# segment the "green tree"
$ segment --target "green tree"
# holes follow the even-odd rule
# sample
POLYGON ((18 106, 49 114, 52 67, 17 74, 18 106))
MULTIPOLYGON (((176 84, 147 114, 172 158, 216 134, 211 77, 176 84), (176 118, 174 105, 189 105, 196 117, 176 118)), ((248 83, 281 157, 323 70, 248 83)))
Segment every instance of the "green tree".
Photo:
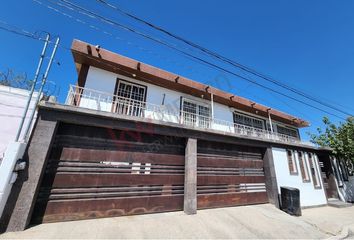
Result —
POLYGON ((326 117, 323 118, 323 122, 325 125, 325 130, 320 129, 322 128, 317 128, 317 134, 309 133, 310 138, 312 143, 316 144, 322 147, 330 147, 335 155, 344 159, 348 161, 352 161, 354 164, 354 117, 352 116, 347 118, 346 122, 337 124, 338 126, 334 124, 326 117))

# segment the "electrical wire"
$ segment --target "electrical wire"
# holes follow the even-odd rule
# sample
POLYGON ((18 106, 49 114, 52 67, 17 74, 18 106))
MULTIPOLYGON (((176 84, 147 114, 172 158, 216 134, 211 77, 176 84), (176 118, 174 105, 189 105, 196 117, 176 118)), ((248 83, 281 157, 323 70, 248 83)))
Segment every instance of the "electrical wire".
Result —
MULTIPOLYGON (((140 50, 148 53, 166 62, 172 63, 173 64, 179 67, 181 67, 196 74, 203 76, 207 78, 211 78, 211 76, 209 76, 203 72, 196 69, 189 65, 188 66, 174 60, 168 58, 151 50, 145 48, 139 45, 114 34, 89 23, 88 22, 73 16, 47 4, 45 4, 38 0, 32 0, 35 2, 46 7, 51 10, 56 12, 64 16, 84 25, 86 25, 92 29, 99 31, 107 35, 134 47, 135 47, 140 50)), ((72 11, 76 11, 72 8, 69 8, 60 3, 61 2, 47 0, 47 2, 58 5, 58 6, 67 8, 72 11)))
POLYGON ((94 18, 112 26, 115 26, 127 31, 131 32, 143 37, 172 49, 190 57, 198 62, 201 62, 215 69, 217 69, 234 76, 244 80, 252 83, 267 90, 300 103, 313 108, 340 119, 345 120, 344 118, 328 111, 320 108, 314 105, 312 105, 304 101, 278 91, 270 87, 264 85, 252 79, 248 78, 222 67, 186 52, 158 39, 129 27, 110 19, 100 15, 85 8, 71 2, 67 0, 60 0, 68 5, 68 8, 76 9, 76 12, 87 16, 91 18, 94 18))
MULTIPOLYGON (((234 73, 228 70, 215 65, 211 63, 209 63, 204 60, 200 59, 205 62, 207 63, 212 65, 210 66, 214 66, 219 69, 228 73, 236 76, 242 79, 249 81, 254 84, 258 85, 269 90, 270 91, 274 92, 283 96, 294 100, 316 109, 320 111, 325 112, 328 114, 344 120, 346 119, 342 118, 341 117, 327 111, 311 105, 301 100, 296 99, 290 96, 284 94, 268 87, 262 85, 258 83, 253 80, 246 78, 245 78, 242 76, 234 73)), ((28 32, 23 30, 22 32, 16 31, 16 34, 22 35, 26 37, 30 37, 29 36, 33 39, 35 39, 43 41, 43 39, 35 36, 34 34, 28 34, 28 32)), ((114 69, 118 69, 118 70, 132 74, 132 72, 129 72, 125 70, 118 68, 112 65, 110 65, 114 67, 114 69)), ((67 47, 64 47, 64 49, 71 51, 71 49, 67 47)), ((10 29, 4 29, 6 30, 13 33, 13 31, 8 30, 10 29)), ((152 81, 148 79, 144 79, 147 80, 149 82, 151 82, 152 81)), ((97 59, 92 58, 92 59, 97 60, 97 59)), ((198 59, 200 58, 195 57, 198 59)))
POLYGON ((123 10, 115 5, 111 4, 104 0, 95 0, 98 2, 113 9, 126 16, 144 24, 154 29, 182 42, 199 50, 208 55, 218 59, 242 70, 252 74, 265 80, 281 87, 301 96, 322 105, 342 113, 346 115, 352 116, 353 114, 343 110, 337 107, 327 103, 300 90, 283 83, 272 78, 238 62, 237 62, 219 54, 214 51, 210 50, 195 43, 179 36, 147 21, 123 10))

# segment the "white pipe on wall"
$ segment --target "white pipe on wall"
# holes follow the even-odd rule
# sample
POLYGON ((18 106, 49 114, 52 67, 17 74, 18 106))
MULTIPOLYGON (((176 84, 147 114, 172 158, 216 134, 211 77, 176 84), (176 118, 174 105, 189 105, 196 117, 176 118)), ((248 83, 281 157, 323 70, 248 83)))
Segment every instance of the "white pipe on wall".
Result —
POLYGON ((5 154, 0 166, 0 217, 1 217, 13 184, 17 178, 17 174, 14 170, 17 160, 22 158, 26 148, 27 143, 13 142, 8 145, 5 154))

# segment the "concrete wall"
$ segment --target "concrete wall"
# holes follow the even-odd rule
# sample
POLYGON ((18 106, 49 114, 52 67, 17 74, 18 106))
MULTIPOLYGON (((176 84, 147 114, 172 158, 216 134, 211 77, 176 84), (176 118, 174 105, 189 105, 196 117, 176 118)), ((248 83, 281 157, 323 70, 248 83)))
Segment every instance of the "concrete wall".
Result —
MULTIPOLYGON (((26 104, 28 95, 28 91, 21 89, 4 86, 0 86, 0 147, 0 162, 5 152, 7 147, 10 142, 14 141, 20 123, 24 108, 26 104)), ((30 109, 31 111, 34 107, 34 102, 37 95, 34 94, 31 102, 30 109)), ((28 113, 24 125, 24 129, 27 127, 29 115, 28 113)))
MULTIPOLYGON (((278 192, 280 195, 280 187, 283 186, 293 187, 300 190, 300 197, 301 207, 313 206, 327 204, 327 201, 323 184, 321 177, 320 176, 321 185, 321 189, 314 188, 312 176, 310 172, 309 166, 307 163, 308 172, 310 176, 310 182, 303 182, 299 164, 299 160, 296 153, 295 161, 298 171, 298 175, 290 175, 289 169, 286 149, 276 148, 272 148, 272 152, 277 182, 278 188, 278 192)), ((316 156, 316 168, 319 174, 321 173, 318 162, 318 158, 316 156)), ((308 161, 306 153, 305 155, 306 162, 308 161)))

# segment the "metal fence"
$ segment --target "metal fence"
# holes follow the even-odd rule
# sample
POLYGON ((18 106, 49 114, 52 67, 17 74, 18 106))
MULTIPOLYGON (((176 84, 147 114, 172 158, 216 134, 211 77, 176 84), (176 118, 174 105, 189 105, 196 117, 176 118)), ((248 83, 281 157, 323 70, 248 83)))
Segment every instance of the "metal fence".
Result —
POLYGON ((70 85, 70 87, 65 104, 102 111, 113 112, 119 115, 124 115, 180 124, 200 129, 210 129, 226 133, 232 133, 241 136, 246 136, 279 142, 294 143, 303 143, 298 139, 290 136, 248 126, 200 115, 194 113, 182 111, 174 106, 166 105, 158 105, 119 96, 96 90, 70 85))

